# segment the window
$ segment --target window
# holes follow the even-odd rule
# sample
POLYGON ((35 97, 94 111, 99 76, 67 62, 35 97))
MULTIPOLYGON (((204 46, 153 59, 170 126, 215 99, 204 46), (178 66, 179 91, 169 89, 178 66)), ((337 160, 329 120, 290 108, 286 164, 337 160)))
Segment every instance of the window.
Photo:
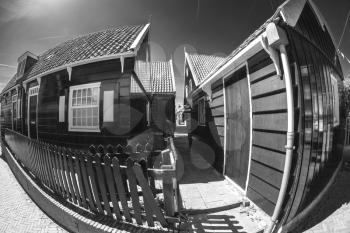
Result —
POLYGON ((16 118, 18 117, 18 113, 17 98, 17 94, 16 94, 12 96, 12 130, 16 130, 17 126, 16 118))
POLYGON ((99 126, 99 107, 100 87, 100 83, 92 83, 88 84, 80 85, 70 87, 69 106, 69 131, 77 131, 98 132, 100 131, 99 126))
POLYGON ((333 74, 331 74, 331 80, 333 93, 332 97, 333 107, 333 115, 334 119, 333 124, 334 126, 338 126, 340 122, 339 115, 340 115, 339 110, 339 97, 338 86, 338 82, 336 78, 335 78, 333 74))
POLYGON ((199 99, 198 104, 198 123, 200 126, 204 126, 206 125, 206 121, 205 114, 206 116, 205 101, 205 97, 201 97, 203 98, 199 99))

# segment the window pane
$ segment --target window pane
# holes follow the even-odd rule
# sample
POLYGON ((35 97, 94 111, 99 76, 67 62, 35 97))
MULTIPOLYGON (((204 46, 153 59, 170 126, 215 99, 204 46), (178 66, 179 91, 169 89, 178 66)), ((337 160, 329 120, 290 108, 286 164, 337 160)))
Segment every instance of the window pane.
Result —
POLYGON ((82 106, 86 106, 86 97, 83 97, 82 100, 82 106))
POLYGON ((85 104, 90 105, 91 105, 92 101, 92 99, 89 95, 87 98, 87 103, 85 104))
POLYGON ((96 117, 98 116, 98 107, 94 107, 93 110, 93 116, 96 117))
POLYGON ((92 126, 92 118, 87 118, 87 126, 92 126))
POLYGON ((97 117, 93 117, 93 126, 98 126, 98 121, 97 117))

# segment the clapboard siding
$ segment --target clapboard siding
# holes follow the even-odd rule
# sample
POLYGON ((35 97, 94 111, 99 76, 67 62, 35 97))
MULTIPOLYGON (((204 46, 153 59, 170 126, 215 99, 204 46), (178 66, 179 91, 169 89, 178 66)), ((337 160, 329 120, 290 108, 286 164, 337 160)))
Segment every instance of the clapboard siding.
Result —
POLYGON ((223 95, 220 96, 216 98, 211 100, 213 101, 210 102, 210 107, 213 108, 220 106, 223 106, 224 104, 224 100, 223 95))
POLYGON ((221 117, 213 117, 215 125, 218 126, 224 126, 224 123, 225 121, 223 116, 219 116, 221 117))
POLYGON ((266 96, 261 98, 253 99, 252 101, 252 105, 253 113, 257 112, 272 111, 277 111, 283 109, 285 109, 287 105, 286 93, 284 92, 280 93, 279 93, 272 95, 266 96))
POLYGON ((212 93, 212 99, 214 99, 218 97, 223 96, 223 89, 220 89, 212 93))
POLYGON ((258 192, 262 195, 268 200, 274 204, 276 204, 278 196, 279 190, 263 180, 251 173, 250 175, 249 182, 249 186, 258 192))
POLYGON ((250 187, 248 187, 247 192, 247 197, 262 209, 268 214, 271 216, 272 216, 275 206, 275 204, 274 204, 268 200, 263 196, 259 193, 254 190, 250 187))
POLYGON ((276 75, 274 75, 269 77, 251 85, 251 90, 252 96, 253 98, 262 95, 266 95, 267 93, 279 91, 285 89, 285 81, 278 76, 276 75))
POLYGON ((282 131, 286 131, 287 129, 287 123, 286 125, 287 119, 287 113, 271 113, 269 114, 265 114, 253 115, 253 129, 262 129, 269 130, 282 131))
POLYGON ((282 173, 270 167, 255 161, 251 161, 251 173, 268 183, 273 186, 279 189, 281 185, 282 177, 282 173))
POLYGON ((253 145, 257 145, 261 147, 268 148, 268 149, 275 150, 283 152, 285 151, 286 140, 286 136, 285 134, 281 134, 275 133, 265 132, 253 131, 253 145))
POLYGON ((253 83, 267 76, 270 76, 276 73, 275 69, 275 65, 273 63, 269 65, 264 67, 261 69, 255 72, 250 74, 250 81, 253 83))
POLYGON ((252 160, 257 161, 266 165, 274 168, 280 171, 283 171, 284 167, 285 157, 285 155, 286 154, 273 151, 259 147, 255 146, 253 146, 252 149, 252 160))
POLYGON ((258 53, 248 60, 249 76, 251 85, 252 107, 253 119, 252 126, 253 128, 250 177, 247 191, 247 195, 268 214, 272 215, 278 195, 282 179, 284 166, 287 124, 287 103, 285 89, 285 81, 276 75, 275 65, 264 50, 258 53))
POLYGON ((218 116, 224 116, 224 111, 225 113, 224 109, 224 105, 220 106, 214 108, 211 108, 211 113, 213 117, 218 116))

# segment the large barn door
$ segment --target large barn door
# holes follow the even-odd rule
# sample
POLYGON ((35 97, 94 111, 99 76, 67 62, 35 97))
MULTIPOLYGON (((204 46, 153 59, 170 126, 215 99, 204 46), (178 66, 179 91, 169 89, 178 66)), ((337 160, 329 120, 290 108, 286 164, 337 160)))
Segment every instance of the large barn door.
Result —
POLYGON ((245 191, 246 181, 248 173, 250 138, 250 107, 248 83, 246 68, 245 66, 237 71, 225 81, 226 127, 226 139, 225 172, 226 176, 230 178, 245 191))

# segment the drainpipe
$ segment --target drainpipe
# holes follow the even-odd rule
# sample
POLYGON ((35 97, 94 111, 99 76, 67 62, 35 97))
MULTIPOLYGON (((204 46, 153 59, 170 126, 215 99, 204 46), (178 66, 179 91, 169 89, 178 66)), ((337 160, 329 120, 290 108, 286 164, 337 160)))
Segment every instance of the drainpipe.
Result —
POLYGON ((284 75, 286 89, 287 103, 287 114, 288 118, 287 127, 287 142, 285 147, 286 151, 284 170, 280 190, 276 204, 273 214, 271 218, 271 222, 269 226, 265 231, 267 233, 271 233, 275 228, 277 224, 278 217, 282 209, 282 205, 285 199, 290 173, 293 153, 294 147, 294 108, 293 91, 292 80, 286 46, 288 43, 287 37, 284 31, 275 24, 273 22, 267 26, 266 32, 268 41, 270 46, 280 50, 280 53, 284 75))

